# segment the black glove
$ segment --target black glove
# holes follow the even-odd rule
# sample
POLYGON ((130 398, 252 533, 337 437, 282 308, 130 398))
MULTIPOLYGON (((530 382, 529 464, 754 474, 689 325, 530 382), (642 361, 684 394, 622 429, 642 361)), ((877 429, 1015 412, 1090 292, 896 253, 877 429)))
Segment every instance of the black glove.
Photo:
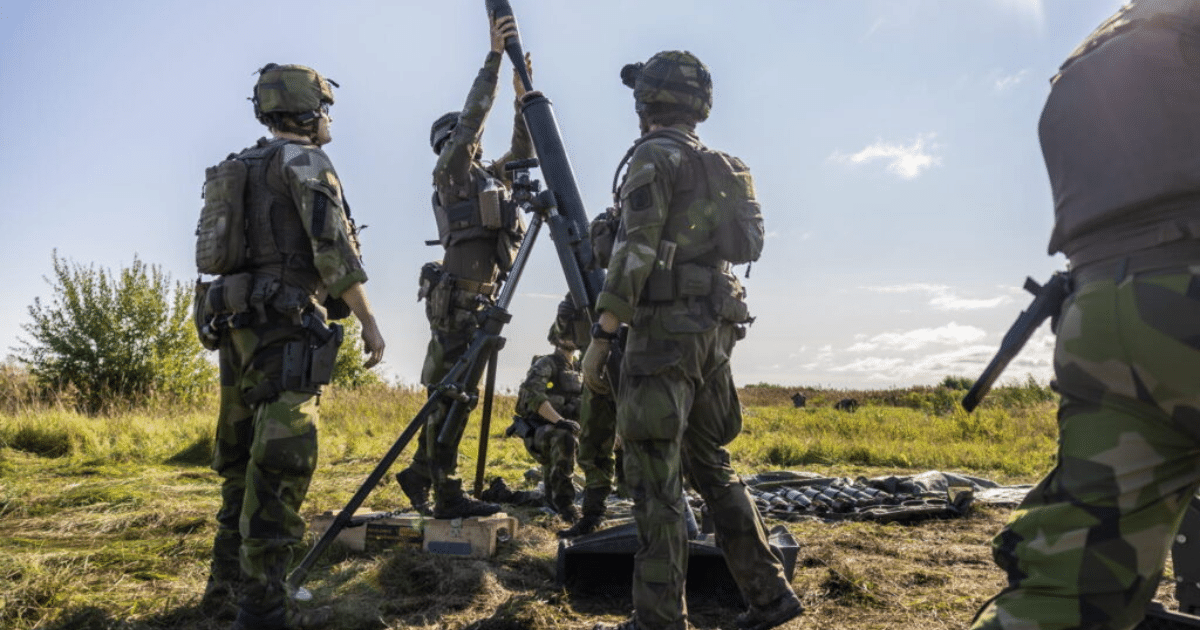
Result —
POLYGON ((581 425, 576 421, 564 418, 553 424, 557 427, 569 429, 573 435, 579 435, 581 431, 581 425))

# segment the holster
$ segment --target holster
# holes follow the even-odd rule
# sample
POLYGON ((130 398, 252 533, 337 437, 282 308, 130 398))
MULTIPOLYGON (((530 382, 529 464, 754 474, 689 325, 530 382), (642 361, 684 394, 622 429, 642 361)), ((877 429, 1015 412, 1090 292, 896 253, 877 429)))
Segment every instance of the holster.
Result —
POLYGON ((282 391, 295 391, 313 393, 320 393, 320 388, 331 381, 339 348, 343 340, 344 332, 340 324, 333 323, 327 327, 311 314, 304 314, 303 321, 306 334, 302 338, 291 341, 284 345, 280 387, 282 391))

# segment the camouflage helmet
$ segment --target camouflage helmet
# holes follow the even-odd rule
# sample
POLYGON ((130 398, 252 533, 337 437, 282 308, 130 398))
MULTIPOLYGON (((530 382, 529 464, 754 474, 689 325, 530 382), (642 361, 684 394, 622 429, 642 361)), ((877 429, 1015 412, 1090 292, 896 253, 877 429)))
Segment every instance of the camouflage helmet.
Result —
POLYGON ((621 77, 624 84, 633 89, 638 112, 650 104, 662 104, 674 106, 695 113, 698 122, 707 119, 712 105, 712 81, 707 67, 692 53, 685 51, 664 51, 656 54, 644 63, 629 64, 622 68, 621 77))
POLYGON ((460 119, 461 113, 457 111, 452 111, 442 115, 432 125, 430 133, 430 144, 435 154, 439 153, 442 146, 449 138, 460 119))
POLYGON ((270 126, 276 121, 278 115, 285 114, 298 115, 303 121, 314 118, 323 105, 335 103, 331 85, 337 87, 337 83, 324 78, 313 69, 299 65, 282 65, 271 63, 258 70, 259 78, 254 88, 252 100, 256 117, 261 122, 270 126))
POLYGON ((548 332, 547 340, 556 348, 562 348, 573 351, 578 349, 573 333, 572 322, 561 317, 556 317, 548 332))

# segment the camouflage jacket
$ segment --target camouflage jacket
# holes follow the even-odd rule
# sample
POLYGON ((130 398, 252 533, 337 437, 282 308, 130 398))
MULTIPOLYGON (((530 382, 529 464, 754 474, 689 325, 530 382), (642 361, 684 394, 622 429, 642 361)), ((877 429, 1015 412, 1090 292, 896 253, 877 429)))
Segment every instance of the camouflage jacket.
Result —
MULTIPOLYGON (((691 231, 693 222, 686 219, 689 208, 682 207, 704 174, 695 172, 696 166, 689 154, 689 150, 677 141, 664 137, 648 139, 638 146, 631 156, 626 176, 619 193, 621 224, 613 250, 604 287, 597 301, 597 311, 609 311, 622 322, 629 323, 637 306, 648 296, 648 280, 656 270, 673 273, 693 258, 693 252, 712 250, 709 243, 698 239, 712 238, 710 234, 691 231)), ((719 266, 705 263, 698 273, 702 273, 710 288, 720 275, 719 266)), ((673 127, 695 139, 695 134, 690 128, 681 125, 673 127)))
POLYGON ((498 92, 498 75, 501 62, 501 55, 490 51, 469 92, 459 120, 438 159, 433 174, 433 180, 442 204, 446 206, 468 198, 477 191, 478 177, 489 175, 510 185, 502 168, 506 162, 533 157, 533 145, 519 107, 515 107, 512 138, 510 150, 491 165, 485 165, 480 161, 482 136, 485 122, 498 92))
MULTIPOLYGON (((340 180, 327 154, 317 146, 300 142, 287 142, 276 154, 278 171, 274 162, 269 166, 268 183, 274 190, 277 181, 282 189, 273 192, 295 207, 300 222, 312 245, 312 260, 322 288, 331 296, 338 297, 350 286, 368 280, 363 267, 355 232, 349 218, 349 210, 344 197, 340 180), (270 170, 281 176, 281 182, 271 175, 270 170)), ((260 145, 268 140, 259 140, 260 145)))
POLYGON ((519 389, 516 411, 519 416, 541 418, 538 410, 544 402, 549 401, 554 409, 565 418, 576 420, 579 418, 580 402, 582 391, 582 378, 578 361, 574 358, 567 360, 557 353, 535 357, 524 381, 519 389))

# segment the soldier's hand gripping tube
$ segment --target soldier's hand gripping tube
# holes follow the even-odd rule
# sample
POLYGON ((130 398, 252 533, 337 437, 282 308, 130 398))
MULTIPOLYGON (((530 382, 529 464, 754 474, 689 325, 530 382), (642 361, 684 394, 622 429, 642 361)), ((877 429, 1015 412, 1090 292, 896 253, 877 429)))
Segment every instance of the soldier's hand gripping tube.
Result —
POLYGON ((1069 273, 1060 271, 1053 274, 1044 285, 1040 285, 1031 278, 1027 277, 1024 288, 1035 296, 1029 307, 1021 313, 1004 337, 996 354, 961 402, 964 409, 969 412, 974 410, 991 388, 1006 367, 1016 356, 1032 335, 1046 319, 1057 316, 1067 296, 1071 291, 1071 283, 1069 273))
MULTIPOLYGON (((509 57, 524 86, 526 91, 533 91, 532 83, 524 59, 524 55, 519 32, 505 41, 505 50, 509 57)), ((486 11, 494 19, 513 15, 513 11, 508 0, 485 0, 486 11)))

